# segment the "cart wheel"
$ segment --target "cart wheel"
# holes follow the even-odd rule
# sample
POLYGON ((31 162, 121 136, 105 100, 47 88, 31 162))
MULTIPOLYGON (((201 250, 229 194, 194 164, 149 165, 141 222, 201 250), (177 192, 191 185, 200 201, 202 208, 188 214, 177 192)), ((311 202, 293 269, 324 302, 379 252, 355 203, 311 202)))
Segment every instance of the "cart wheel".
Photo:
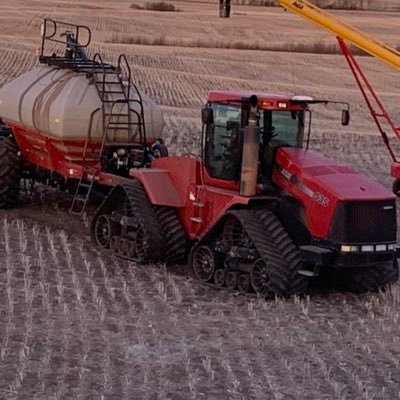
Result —
POLYGON ((151 148, 153 155, 155 158, 168 157, 169 153, 168 154, 168 150, 162 139, 159 139, 158 141, 151 146, 151 148))

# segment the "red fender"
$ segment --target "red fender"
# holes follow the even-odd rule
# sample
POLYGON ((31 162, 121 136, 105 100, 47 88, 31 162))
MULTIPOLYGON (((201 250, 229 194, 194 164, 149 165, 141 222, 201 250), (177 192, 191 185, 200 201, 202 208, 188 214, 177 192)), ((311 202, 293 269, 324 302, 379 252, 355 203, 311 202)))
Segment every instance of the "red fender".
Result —
POLYGON ((158 205, 169 206, 177 208, 184 206, 184 202, 181 198, 173 182, 169 172, 165 170, 157 168, 144 168, 140 169, 131 169, 129 175, 139 180, 143 185, 152 204, 158 205))

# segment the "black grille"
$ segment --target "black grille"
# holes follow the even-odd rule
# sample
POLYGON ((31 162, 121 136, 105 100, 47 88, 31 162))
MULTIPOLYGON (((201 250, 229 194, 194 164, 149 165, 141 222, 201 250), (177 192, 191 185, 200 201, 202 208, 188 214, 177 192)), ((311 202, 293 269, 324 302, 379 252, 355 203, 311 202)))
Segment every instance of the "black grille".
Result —
POLYGON ((396 242, 396 206, 394 198, 394 200, 357 202, 342 202, 338 203, 329 235, 331 240, 340 243, 365 243, 392 242, 396 242))

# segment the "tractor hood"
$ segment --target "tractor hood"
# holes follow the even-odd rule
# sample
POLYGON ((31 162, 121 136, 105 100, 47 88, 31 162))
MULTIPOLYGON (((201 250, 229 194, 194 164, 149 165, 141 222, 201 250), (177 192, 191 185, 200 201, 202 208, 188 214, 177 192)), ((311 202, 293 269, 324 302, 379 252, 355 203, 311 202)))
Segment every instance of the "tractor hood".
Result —
POLYGON ((307 225, 313 236, 326 239, 329 235, 329 231, 332 224, 336 208, 340 205, 349 203, 368 204, 376 203, 377 208, 381 209, 389 206, 393 213, 395 195, 374 181, 346 166, 311 151, 297 148, 279 148, 276 153, 273 177, 273 182, 303 204, 307 218, 307 225))

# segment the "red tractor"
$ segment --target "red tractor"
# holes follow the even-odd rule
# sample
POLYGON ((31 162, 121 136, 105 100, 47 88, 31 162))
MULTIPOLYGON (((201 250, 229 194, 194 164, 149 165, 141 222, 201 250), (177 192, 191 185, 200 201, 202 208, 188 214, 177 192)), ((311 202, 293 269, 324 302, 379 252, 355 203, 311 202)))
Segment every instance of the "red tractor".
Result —
MULTIPOLYGON (((323 102, 307 97, 244 91, 212 91, 202 112, 202 153, 199 159, 186 156, 168 156, 163 142, 155 140, 156 117, 147 125, 141 96, 132 99, 121 76, 121 65, 114 67, 99 61, 99 57, 89 60, 78 43, 79 31, 67 38, 67 51, 64 57, 42 55, 43 69, 35 72, 37 83, 51 75, 52 87, 35 93, 34 82, 23 90, 24 99, 19 99, 19 120, 1 106, 8 100, 3 95, 19 85, 11 83, 0 91, 0 113, 8 127, 0 143, 0 165, 13 179, 0 175, 0 206, 8 206, 17 199, 16 183, 22 171, 25 177, 72 190, 75 194, 71 209, 81 213, 94 189, 105 197, 91 221, 91 236, 95 245, 125 258, 144 263, 151 261, 178 262, 186 259, 195 279, 203 283, 264 296, 285 296, 305 293, 311 278, 325 270, 341 277, 349 289, 359 292, 377 289, 398 280, 398 269, 395 244, 397 231, 395 197, 383 187, 349 168, 308 150, 311 127, 311 104, 323 102), (71 136, 79 127, 62 116, 54 116, 51 111, 57 108, 57 100, 66 86, 77 104, 91 90, 95 89, 100 103, 88 115, 89 134, 83 140, 71 136), (28 114, 36 121, 23 122, 23 103, 32 90, 33 110, 44 111, 45 115, 28 114), (85 88, 79 96, 74 92, 77 83, 85 88), (110 89, 111 82, 122 90, 110 89), (100 133, 93 129, 93 125, 100 126, 100 133), (145 135, 149 125, 153 134, 145 135)), ((58 25, 55 21, 46 20, 54 29, 48 34, 45 25, 43 41, 53 39, 58 25)), ((348 107, 342 111, 342 125, 349 124, 349 112, 348 107)), ((74 106, 65 99, 68 108, 74 106)))

